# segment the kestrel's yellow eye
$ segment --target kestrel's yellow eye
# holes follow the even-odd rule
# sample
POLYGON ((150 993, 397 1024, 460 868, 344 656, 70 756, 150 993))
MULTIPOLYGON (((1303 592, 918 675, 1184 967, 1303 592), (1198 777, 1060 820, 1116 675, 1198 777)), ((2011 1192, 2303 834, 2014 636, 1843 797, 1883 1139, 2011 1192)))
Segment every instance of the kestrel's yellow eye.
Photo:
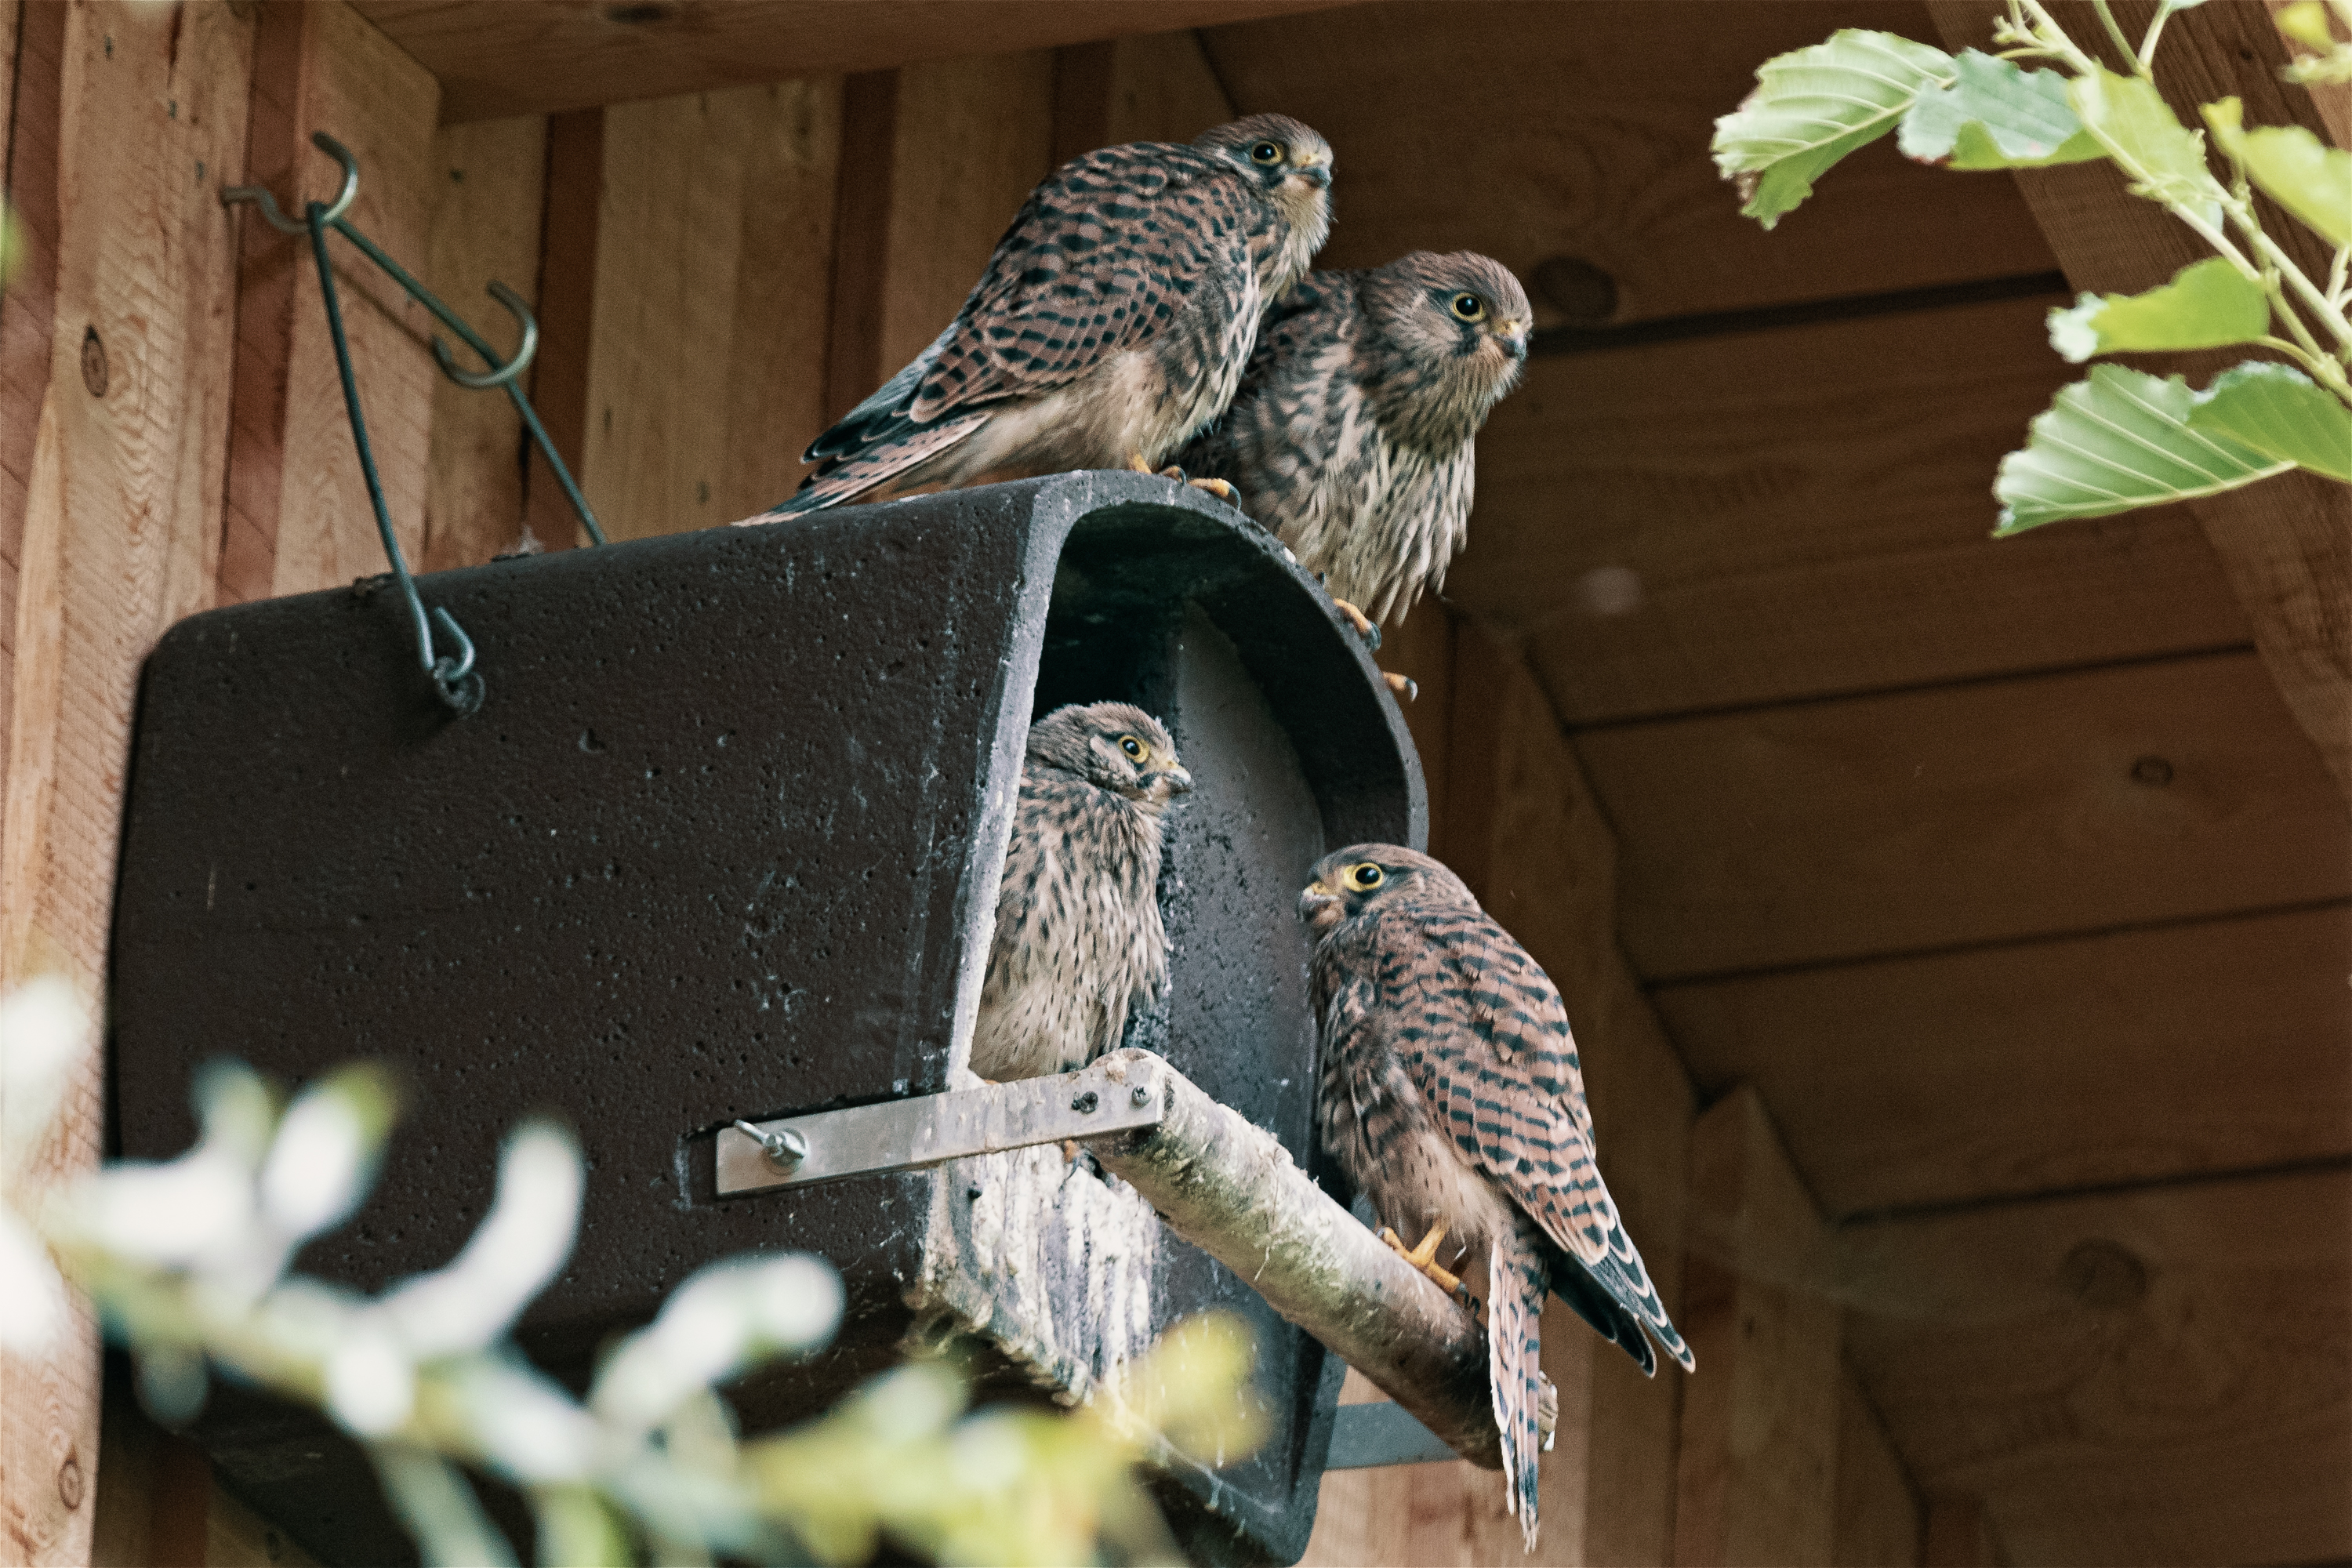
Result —
POLYGON ((1484 302, 1476 294, 1465 291, 1454 295, 1450 302, 1450 310, 1459 319, 1466 322, 1475 322, 1483 319, 1486 313, 1484 302))
POLYGON ((1149 746, 1132 735, 1123 735, 1118 738, 1118 746, 1129 757, 1139 762, 1147 758, 1150 753, 1149 746))
POLYGON ((1270 166, 1279 163, 1284 155, 1281 145, 1272 141, 1260 141, 1251 147, 1249 155, 1254 162, 1261 165, 1270 166))
POLYGON ((1345 884, 1352 890, 1367 892, 1379 888, 1384 880, 1384 871, 1378 864, 1367 862, 1348 868, 1344 875, 1345 884))

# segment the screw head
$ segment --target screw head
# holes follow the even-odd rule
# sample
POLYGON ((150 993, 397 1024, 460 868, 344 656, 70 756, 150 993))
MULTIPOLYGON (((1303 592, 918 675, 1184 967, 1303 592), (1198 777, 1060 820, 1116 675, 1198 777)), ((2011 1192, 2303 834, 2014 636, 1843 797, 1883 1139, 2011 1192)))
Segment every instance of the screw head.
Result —
POLYGON ((1097 1091, 1089 1089, 1078 1095, 1073 1100, 1071 1107, 1073 1110, 1082 1113, 1091 1113, 1097 1109, 1100 1100, 1097 1091))
POLYGON ((1131 1104, 1139 1109, 1149 1103, 1151 1096, 1150 1087, 1146 1084, 1136 1084, 1130 1090, 1131 1104))

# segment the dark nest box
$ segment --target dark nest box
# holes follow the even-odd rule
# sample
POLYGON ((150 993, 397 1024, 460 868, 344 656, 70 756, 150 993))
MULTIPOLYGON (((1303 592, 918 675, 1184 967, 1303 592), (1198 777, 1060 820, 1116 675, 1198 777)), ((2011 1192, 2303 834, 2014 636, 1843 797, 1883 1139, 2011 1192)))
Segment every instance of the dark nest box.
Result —
MULTIPOLYGON (((812 1415, 918 1343, 967 1330, 997 1386, 1080 1391, 1177 1318, 1220 1305, 1252 1322, 1274 1429, 1254 1458, 1164 1484, 1171 1520, 1197 1559, 1294 1561, 1309 1531, 1341 1367, 1221 1266, 1164 1232, 1142 1199, 1051 1145, 722 1201, 713 1184, 714 1132, 729 1123, 946 1091, 964 1072, 1028 722, 1062 702, 1124 698, 1163 717, 1199 784, 1171 814, 1160 893, 1172 950, 1168 1004, 1129 1033, 1313 1165, 1313 1035, 1295 894, 1320 853, 1356 839, 1425 842, 1426 798, 1409 736, 1360 644, 1272 537, 1184 487, 1149 476, 1085 473, 452 571, 421 584, 473 637, 488 695, 478 713, 450 717, 418 672, 400 596, 373 584, 201 614, 171 630, 145 667, 112 945, 113 1087, 122 1154, 167 1158, 192 1142, 191 1073, 221 1055, 296 1080, 359 1057, 395 1063, 409 1096, 376 1193, 354 1223, 309 1248, 299 1267, 367 1291, 447 1261, 482 1216, 500 1136, 526 1113, 552 1108, 578 1128, 590 1172, 577 1252, 518 1330, 534 1360, 576 1384, 606 1336, 642 1321, 699 1265, 755 1248, 810 1248, 841 1268, 850 1306, 833 1348, 733 1391, 750 1431, 812 1415)), ((229 1485, 329 1560, 379 1560, 393 1532, 363 1460, 295 1411, 219 1395, 194 1432, 229 1485)))

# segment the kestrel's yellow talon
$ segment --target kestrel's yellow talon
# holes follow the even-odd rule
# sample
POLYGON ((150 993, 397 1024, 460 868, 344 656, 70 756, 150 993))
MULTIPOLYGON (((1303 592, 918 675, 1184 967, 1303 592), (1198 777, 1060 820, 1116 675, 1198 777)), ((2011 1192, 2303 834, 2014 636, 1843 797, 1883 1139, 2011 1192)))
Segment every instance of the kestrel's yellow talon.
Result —
POLYGON ((1332 604, 1354 626, 1359 634, 1377 648, 1381 640, 1381 635, 1376 625, 1368 618, 1360 609, 1348 601, 1334 597, 1332 604))
POLYGON ((1417 683, 1410 678, 1395 673, 1383 671, 1382 679, 1401 701, 1409 702, 1416 700, 1418 691, 1417 683))
POLYGON ((1129 455, 1125 465, 1131 471, 1149 475, 1155 472, 1139 451, 1129 455))
POLYGON ((1432 1226, 1418 1247, 1407 1249, 1392 1228, 1382 1226, 1378 1233, 1379 1237, 1401 1257, 1451 1295, 1461 1297, 1465 1289, 1458 1278, 1434 1262, 1435 1254, 1446 1233, 1446 1226, 1441 1223, 1432 1226))
POLYGON ((1220 479, 1192 479, 1187 481, 1192 488, 1199 489, 1230 504, 1234 502, 1235 492, 1231 483, 1220 479))

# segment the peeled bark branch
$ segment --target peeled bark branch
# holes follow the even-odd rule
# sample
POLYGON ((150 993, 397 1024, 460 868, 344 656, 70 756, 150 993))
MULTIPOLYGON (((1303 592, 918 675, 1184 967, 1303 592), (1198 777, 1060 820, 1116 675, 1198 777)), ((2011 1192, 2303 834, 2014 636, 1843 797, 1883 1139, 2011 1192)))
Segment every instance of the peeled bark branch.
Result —
POLYGON ((1150 1053, 1124 1048, 1102 1058, 1117 1079, 1121 1059, 1151 1062, 1167 1085, 1168 1113, 1157 1126, 1089 1143, 1097 1159, 1147 1199, 1172 1231, 1223 1263, 1280 1313, 1364 1374, 1464 1458, 1490 1469, 1502 1468, 1489 1388, 1486 1336, 1472 1316, 1312 1182, 1272 1135, 1214 1100, 1150 1053))

